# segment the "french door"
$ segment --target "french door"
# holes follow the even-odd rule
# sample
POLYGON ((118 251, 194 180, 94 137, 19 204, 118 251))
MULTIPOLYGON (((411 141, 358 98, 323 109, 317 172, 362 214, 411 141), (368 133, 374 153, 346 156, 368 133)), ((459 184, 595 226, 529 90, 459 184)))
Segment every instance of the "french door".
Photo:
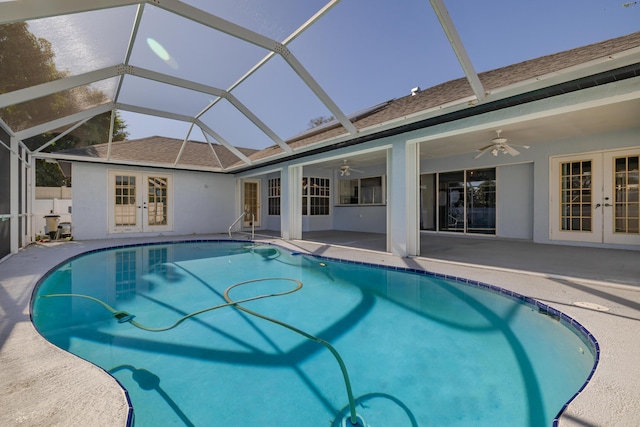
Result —
POLYGON ((552 182, 551 189, 551 240, 561 240, 640 245, 639 170, 640 148, 630 149, 552 158, 551 163, 552 182))
POLYGON ((109 232, 147 232, 168 231, 173 227, 171 203, 172 203, 171 176, 164 174, 154 174, 124 171, 109 171, 109 190, 111 197, 109 205, 109 232))
POLYGON ((252 226, 259 227, 261 219, 260 214, 260 180, 245 180, 243 183, 243 212, 245 213, 243 221, 243 227, 247 228, 252 226))

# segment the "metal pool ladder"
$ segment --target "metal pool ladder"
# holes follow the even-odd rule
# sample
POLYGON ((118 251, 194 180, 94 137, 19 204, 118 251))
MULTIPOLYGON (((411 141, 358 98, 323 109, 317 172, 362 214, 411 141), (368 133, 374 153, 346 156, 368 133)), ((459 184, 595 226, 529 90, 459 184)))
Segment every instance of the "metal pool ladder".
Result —
MULTIPOLYGON (((251 240, 254 240, 255 234, 255 217, 254 213, 245 211, 229 226, 228 230, 229 238, 233 237, 232 236, 232 228, 241 220, 248 214, 251 214, 251 240)), ((246 233, 245 233, 240 230, 239 233, 244 234, 248 234, 246 233)))

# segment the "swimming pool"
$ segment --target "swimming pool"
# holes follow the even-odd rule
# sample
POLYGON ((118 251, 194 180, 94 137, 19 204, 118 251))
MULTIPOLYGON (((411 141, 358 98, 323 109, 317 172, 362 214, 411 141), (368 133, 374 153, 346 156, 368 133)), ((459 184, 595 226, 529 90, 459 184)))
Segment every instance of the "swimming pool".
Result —
POLYGON ((547 426, 592 374, 597 356, 597 343, 570 318, 536 301, 476 282, 465 283, 415 271, 390 269, 292 253, 277 247, 225 241, 132 246, 97 251, 71 259, 47 275, 35 290, 32 311, 33 324, 49 341, 104 368, 127 389, 135 410, 135 425, 338 426, 350 418, 349 396, 340 364, 329 348, 310 336, 328 343, 345 365, 357 413, 371 426, 488 425, 547 426), (278 293, 287 294, 243 302, 240 306, 292 326, 293 330, 228 305, 228 299, 235 302, 278 293), (170 327, 179 322, 174 328, 156 332, 135 327, 134 322, 150 330, 170 327))

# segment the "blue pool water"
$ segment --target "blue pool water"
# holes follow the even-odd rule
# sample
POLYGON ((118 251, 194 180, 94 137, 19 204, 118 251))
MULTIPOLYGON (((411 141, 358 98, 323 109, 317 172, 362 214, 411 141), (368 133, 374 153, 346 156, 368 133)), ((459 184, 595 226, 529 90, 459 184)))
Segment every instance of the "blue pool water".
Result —
POLYGON ((326 346, 308 336, 323 340, 335 349, 347 370, 357 414, 370 426, 549 426, 562 407, 579 391, 592 372, 596 358, 596 346, 575 330, 568 317, 518 296, 508 296, 480 284, 469 284, 415 272, 380 268, 291 253, 277 247, 253 246, 244 242, 193 242, 125 247, 91 253, 71 259, 44 278, 34 293, 32 319, 40 333, 54 344, 107 370, 127 389, 135 412, 135 426, 340 426, 350 414, 349 398, 338 360, 326 346), (225 292, 231 285, 248 282, 228 290, 228 298, 239 301, 267 294, 287 294, 242 302, 242 307, 291 325, 291 329, 226 304, 225 292), (288 294, 300 282, 303 288, 288 294))

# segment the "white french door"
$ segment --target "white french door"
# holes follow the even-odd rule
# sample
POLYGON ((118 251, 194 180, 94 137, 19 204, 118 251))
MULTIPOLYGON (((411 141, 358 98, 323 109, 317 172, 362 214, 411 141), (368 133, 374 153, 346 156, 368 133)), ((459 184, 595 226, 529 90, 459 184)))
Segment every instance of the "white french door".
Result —
POLYGON ((173 224, 171 204, 172 196, 171 175, 121 171, 109 171, 109 192, 110 196, 109 211, 109 230, 114 233, 125 232, 152 232, 172 230, 173 224))
POLYGON ((555 240, 562 240, 636 245, 640 244, 639 185, 639 168, 640 148, 557 157, 551 159, 551 226, 550 239, 555 240))

